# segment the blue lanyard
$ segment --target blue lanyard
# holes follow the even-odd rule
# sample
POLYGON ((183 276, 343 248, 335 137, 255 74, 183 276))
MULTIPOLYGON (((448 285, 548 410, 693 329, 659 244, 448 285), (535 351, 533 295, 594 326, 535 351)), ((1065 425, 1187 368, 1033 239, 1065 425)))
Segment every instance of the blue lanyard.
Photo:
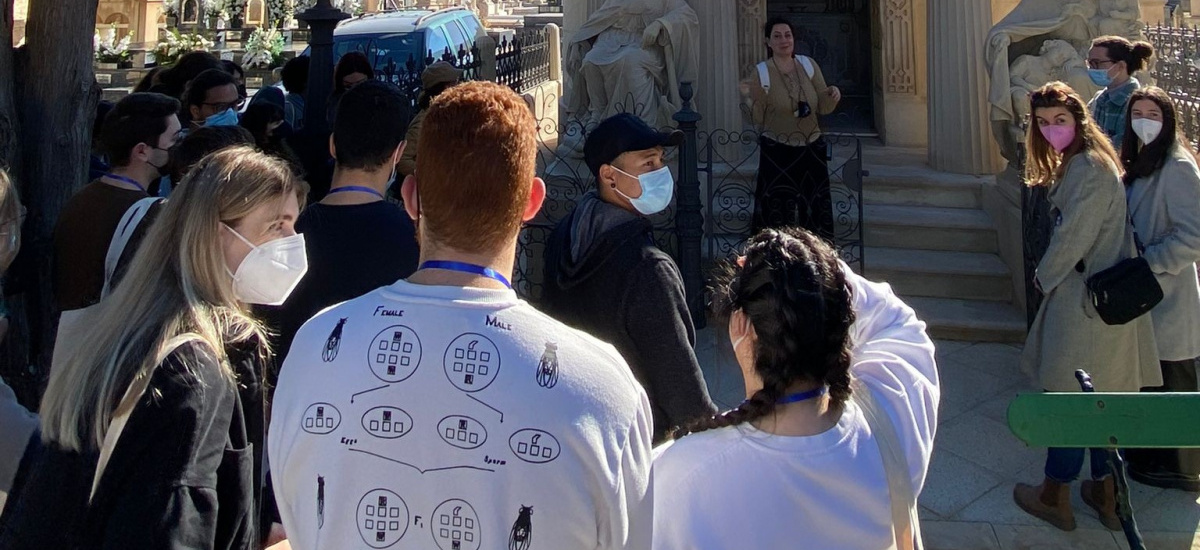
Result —
POLYGON ((448 261, 440 261, 433 260, 422 263, 417 270, 432 269, 439 269, 479 275, 498 281, 511 290, 512 286, 507 278, 498 272, 491 268, 468 263, 448 261))
POLYGON ((786 404, 800 402, 821 396, 827 394, 827 389, 826 385, 810 391, 787 395, 777 401, 777 404, 786 404))
POLYGON ((125 183, 132 185, 136 187, 143 192, 147 192, 146 191, 145 187, 137 181, 126 177, 110 173, 108 173, 103 176, 105 177, 125 183))
POLYGON ((376 190, 365 186, 349 185, 351 186, 344 186, 331 189, 327 194, 332 195, 336 193, 351 192, 361 192, 374 195, 381 199, 385 198, 383 194, 376 190))

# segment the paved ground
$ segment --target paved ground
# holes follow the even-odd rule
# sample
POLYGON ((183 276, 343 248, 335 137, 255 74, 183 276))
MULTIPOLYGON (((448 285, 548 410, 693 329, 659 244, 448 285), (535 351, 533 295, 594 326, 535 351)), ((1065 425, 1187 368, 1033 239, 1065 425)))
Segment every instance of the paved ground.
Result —
MULTIPOLYGON (((927 482, 919 502, 926 550, 1091 549, 1127 549, 1123 534, 1107 531, 1080 499, 1076 485, 1073 502, 1079 528, 1066 534, 1022 512, 1012 501, 1012 487, 1019 481, 1037 484, 1042 478, 1044 451, 1027 447, 1011 434, 1005 421, 1008 402, 1017 392, 1031 390, 1030 384, 1018 370, 1019 345, 953 342, 937 343, 943 396, 934 454, 927 482)), ((1133 482, 1133 505, 1149 550, 1200 550, 1200 495, 1147 487, 1133 482)), ((699 333, 697 349, 714 400, 723 408, 735 407, 744 397, 742 380, 723 329, 711 327, 699 333)))

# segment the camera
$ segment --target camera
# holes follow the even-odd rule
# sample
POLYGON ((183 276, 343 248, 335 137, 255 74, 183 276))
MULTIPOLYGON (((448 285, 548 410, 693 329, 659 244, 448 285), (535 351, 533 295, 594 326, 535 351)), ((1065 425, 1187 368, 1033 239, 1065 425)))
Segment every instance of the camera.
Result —
POLYGON ((796 118, 806 118, 812 114, 812 109, 807 101, 800 101, 794 114, 795 114, 796 118))

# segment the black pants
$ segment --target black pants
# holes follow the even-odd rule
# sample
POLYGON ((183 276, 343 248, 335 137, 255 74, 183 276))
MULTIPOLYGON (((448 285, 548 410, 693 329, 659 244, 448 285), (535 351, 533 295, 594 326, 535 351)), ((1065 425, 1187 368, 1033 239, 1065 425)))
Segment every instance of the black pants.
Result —
MULTIPOLYGON (((1191 491, 1200 491, 1200 449, 1128 449, 1125 453, 1128 459, 1130 477, 1144 484, 1160 487, 1181 489, 1191 491)), ((1143 392, 1199 392, 1195 359, 1185 361, 1164 361, 1160 363, 1163 375, 1164 385, 1160 387, 1142 389, 1143 392)))
POLYGON ((834 237, 834 222, 825 139, 820 139, 806 147, 791 146, 763 137, 759 139, 761 147, 759 168, 755 193, 756 204, 753 225, 754 234, 765 228, 796 226, 804 228, 831 242, 834 237))

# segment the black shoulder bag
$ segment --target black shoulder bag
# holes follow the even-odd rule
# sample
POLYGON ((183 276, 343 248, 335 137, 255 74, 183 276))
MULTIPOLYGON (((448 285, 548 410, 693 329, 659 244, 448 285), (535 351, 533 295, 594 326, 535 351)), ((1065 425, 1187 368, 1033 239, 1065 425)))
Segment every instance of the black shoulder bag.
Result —
MULTIPOLYGON (((1163 300, 1164 294, 1147 261, 1143 256, 1145 250, 1134 225, 1133 234, 1138 256, 1120 261, 1115 265, 1088 278, 1086 284, 1094 306, 1101 319, 1108 325, 1123 325, 1147 313, 1163 300)), ((1132 227, 1132 217, 1127 217, 1132 227)))

